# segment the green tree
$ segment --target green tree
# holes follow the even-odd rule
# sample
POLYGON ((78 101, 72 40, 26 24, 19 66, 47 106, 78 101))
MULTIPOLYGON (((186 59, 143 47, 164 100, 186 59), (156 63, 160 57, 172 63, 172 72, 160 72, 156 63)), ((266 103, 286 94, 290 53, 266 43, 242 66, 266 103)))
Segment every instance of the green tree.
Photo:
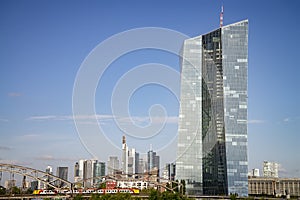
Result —
POLYGON ((23 192, 26 194, 32 194, 33 192, 34 191, 30 188, 29 188, 23 192))
POLYGON ((76 195, 74 198, 74 200, 83 200, 85 198, 81 195, 76 195))
POLYGON ((5 195, 6 193, 6 188, 5 188, 1 186, 0 187, 0 195, 5 195))
POLYGON ((21 192, 21 190, 17 187, 15 186, 11 188, 11 193, 14 194, 20 194, 21 192))
POLYGON ((90 198, 90 200, 100 200, 100 194, 92 194, 90 198))
POLYGON ((160 200, 161 198, 161 193, 156 190, 151 190, 149 196, 149 200, 160 200))
POLYGON ((105 189, 106 187, 106 183, 104 182, 100 184, 99 188, 101 189, 105 189))

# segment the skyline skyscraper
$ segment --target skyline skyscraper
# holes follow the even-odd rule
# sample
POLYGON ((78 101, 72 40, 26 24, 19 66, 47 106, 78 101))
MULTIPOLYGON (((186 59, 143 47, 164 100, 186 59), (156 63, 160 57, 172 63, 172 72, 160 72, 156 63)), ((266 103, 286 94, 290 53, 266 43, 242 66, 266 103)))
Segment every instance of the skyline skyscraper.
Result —
POLYGON ((150 149, 147 154, 147 171, 150 172, 154 170, 157 170, 157 174, 159 177, 160 163, 160 157, 151 149, 150 149))
POLYGON ((107 170, 108 170, 107 174, 110 175, 114 175, 120 170, 119 167, 119 160, 117 156, 110 156, 107 163, 107 170))
MULTIPOLYGON (((56 176, 62 179, 67 180, 68 180, 68 167, 57 167, 56 174, 56 176)), ((57 183, 57 184, 59 187, 63 187, 66 186, 64 182, 63 184, 63 182, 58 180, 57 183)))
POLYGON ((188 194, 197 194, 214 195, 236 193, 240 196, 248 196, 248 182, 247 175, 248 171, 247 148, 247 111, 248 47, 248 20, 244 20, 239 22, 221 27, 209 33, 185 40, 182 51, 181 86, 180 108, 178 130, 178 142, 176 168, 176 179, 185 180, 186 184, 186 190, 188 194))
POLYGON ((123 136, 122 139, 122 173, 130 176, 133 174, 137 173, 139 168, 139 154, 134 148, 130 149, 129 148, 127 145, 125 136, 123 136))

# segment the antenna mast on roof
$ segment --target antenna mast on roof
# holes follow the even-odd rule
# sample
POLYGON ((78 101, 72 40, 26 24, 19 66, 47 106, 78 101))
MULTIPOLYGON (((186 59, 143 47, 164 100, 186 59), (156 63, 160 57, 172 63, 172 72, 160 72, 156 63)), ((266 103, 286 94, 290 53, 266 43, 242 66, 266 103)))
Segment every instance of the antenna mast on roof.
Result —
POLYGON ((221 8, 220 19, 220 28, 222 28, 223 24, 223 17, 224 9, 223 4, 221 8))

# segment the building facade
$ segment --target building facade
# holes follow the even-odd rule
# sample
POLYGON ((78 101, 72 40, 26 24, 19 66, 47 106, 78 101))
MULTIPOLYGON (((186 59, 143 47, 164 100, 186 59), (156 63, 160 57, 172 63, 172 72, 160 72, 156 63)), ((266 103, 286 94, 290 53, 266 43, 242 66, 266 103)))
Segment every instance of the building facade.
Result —
POLYGON ((75 163, 74 172, 74 180, 76 187, 81 187, 88 188, 98 184, 101 182, 101 177, 105 176, 106 174, 106 166, 105 162, 101 162, 95 159, 91 159, 93 160, 79 160, 81 161, 75 163))
POLYGON ((165 169, 163 171, 163 178, 168 180, 175 181, 176 167, 175 163, 168 163, 165 165, 165 169))
POLYGON ((134 148, 130 149, 129 148, 127 145, 125 136, 123 136, 122 139, 122 173, 127 175, 128 176, 132 176, 133 174, 138 173, 139 167, 139 154, 134 148))
POLYGON ((224 26, 209 33, 185 40, 182 51, 181 86, 180 108, 179 117, 177 158, 176 165, 176 179, 185 180, 186 184, 186 190, 188 194, 195 194, 214 195, 236 193, 241 196, 248 196, 248 187, 247 132, 247 83, 248 61, 248 21, 245 20, 240 22, 224 26))
POLYGON ((257 196, 260 195, 269 195, 277 197, 281 197, 282 195, 287 196, 287 195, 295 197, 300 197, 300 179, 298 178, 277 178, 257 177, 249 177, 249 195, 257 196))
MULTIPOLYGON (((56 174, 56 176, 62 179, 67 180, 68 180, 68 167, 57 167, 56 174)), ((61 187, 65 187, 66 186, 64 182, 63 184, 63 182, 58 180, 57 182, 57 186, 61 187)))
POLYGON ((150 171, 157 170, 157 171, 159 177, 160 161, 160 157, 151 149, 150 149, 147 154, 147 171, 150 172, 150 171))
POLYGON ((280 177, 278 175, 278 163, 265 161, 263 163, 263 176, 266 177, 271 177, 276 178, 280 177))
POLYGON ((259 177, 260 175, 259 169, 255 168, 253 170, 252 168, 251 175, 251 176, 255 177, 259 177))
POLYGON ((111 175, 115 175, 119 170, 119 160, 117 156, 110 156, 107 163, 107 168, 108 172, 107 170, 108 173, 106 174, 111 175))

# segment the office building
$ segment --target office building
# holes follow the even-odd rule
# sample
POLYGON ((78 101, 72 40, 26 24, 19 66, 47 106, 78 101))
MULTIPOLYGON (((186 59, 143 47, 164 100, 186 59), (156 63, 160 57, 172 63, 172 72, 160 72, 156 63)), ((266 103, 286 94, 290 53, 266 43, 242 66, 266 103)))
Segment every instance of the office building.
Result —
POLYGON ((147 172, 148 166, 147 168, 147 163, 146 159, 140 158, 139 158, 138 173, 141 174, 147 172))
POLYGON ((75 183, 80 180, 80 168, 79 170, 80 167, 79 162, 76 162, 74 168, 74 181, 75 183))
POLYGON ((106 167, 105 162, 101 162, 95 159, 91 159, 93 160, 78 160, 80 161, 75 163, 74 172, 75 185, 78 187, 82 187, 87 188, 94 186, 95 186, 101 182, 102 177, 106 175, 106 171, 105 169, 106 167))
MULTIPOLYGON (((68 180, 68 167, 57 167, 56 176, 64 180, 68 180)), ((59 187, 63 187, 67 186, 65 183, 59 180, 57 180, 57 186, 59 187)))
POLYGON ((265 161, 263 163, 263 176, 266 177, 278 178, 279 177, 278 174, 278 163, 265 161))
POLYGON ((126 137, 124 135, 122 138, 122 173, 127 175, 128 176, 132 176, 132 174, 134 174, 138 172, 139 162, 139 153, 136 152, 134 148, 130 149, 129 148, 127 145, 126 141, 126 137))
POLYGON ((166 168, 168 172, 168 179, 172 181, 175 181, 176 169, 176 164, 172 163, 168 163, 167 165, 166 163, 166 168))
POLYGON ((147 154, 147 171, 150 172, 155 171, 157 172, 157 176, 159 176, 160 162, 160 158, 157 154, 156 156, 156 152, 155 152, 151 149, 150 149, 147 154))
POLYGON ((244 20, 239 22, 221 27, 209 33, 185 40, 183 45, 182 54, 181 81, 181 90, 179 120, 178 131, 178 142, 176 168, 176 179, 185 180, 186 184, 186 190, 188 194, 220 195, 233 193, 242 196, 248 196, 248 176, 247 141, 247 93, 248 49, 248 20, 244 20))
POLYGON ((106 166, 104 162, 100 162, 96 160, 96 161, 93 162, 93 177, 97 178, 93 180, 93 184, 95 185, 96 184, 100 184, 100 183, 105 175, 105 170, 106 166))
POLYGON ((119 160, 117 156, 110 156, 107 163, 107 167, 108 173, 106 174, 111 175, 115 175, 119 170, 119 160))

